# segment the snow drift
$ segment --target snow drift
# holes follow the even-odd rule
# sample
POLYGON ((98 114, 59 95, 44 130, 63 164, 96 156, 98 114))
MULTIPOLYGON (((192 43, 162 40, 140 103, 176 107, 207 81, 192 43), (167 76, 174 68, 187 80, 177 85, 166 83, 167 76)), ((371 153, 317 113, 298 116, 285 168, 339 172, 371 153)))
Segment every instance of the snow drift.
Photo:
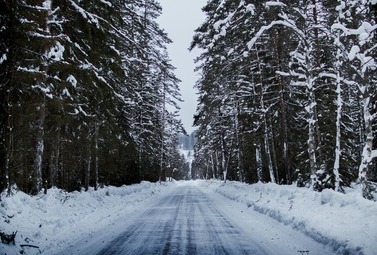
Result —
POLYGON ((3 194, 1 195, 0 210, 0 221, 1 219, 0 231, 9 234, 18 230, 16 237, 16 245, 10 245, 0 244, 0 248, 1 254, 20 254, 20 250, 24 254, 54 254, 68 246, 74 241, 86 236, 90 236, 99 231, 105 226, 116 224, 117 220, 121 217, 132 214, 143 202, 147 202, 165 192, 169 190, 169 183, 157 184, 159 183, 142 182, 141 184, 119 187, 108 187, 102 188, 96 191, 92 189, 87 192, 75 192, 69 193, 59 189, 54 188, 48 190, 47 195, 42 193, 36 196, 30 196, 22 192, 16 192, 13 196, 7 197, 3 194), (22 248, 20 245, 29 245, 22 248))
POLYGON ((237 182, 229 182, 225 183, 213 180, 204 182, 200 185, 225 197, 243 204, 250 209, 266 215, 286 225, 289 225, 311 237, 319 242, 332 246, 337 254, 360 254, 371 255, 376 254, 377 248, 377 203, 360 197, 361 191, 357 188, 347 188, 345 194, 326 189, 321 192, 314 192, 306 188, 299 188, 293 185, 288 186, 269 183, 265 184, 259 183, 251 185, 237 182))

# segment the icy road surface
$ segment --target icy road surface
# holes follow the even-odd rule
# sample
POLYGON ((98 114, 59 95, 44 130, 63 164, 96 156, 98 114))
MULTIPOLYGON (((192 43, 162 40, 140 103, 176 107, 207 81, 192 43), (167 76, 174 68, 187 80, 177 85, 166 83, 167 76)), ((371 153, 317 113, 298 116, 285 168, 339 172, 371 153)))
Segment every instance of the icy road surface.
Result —
POLYGON ((332 250, 287 226, 250 210, 246 214, 240 206, 216 194, 207 194, 194 185, 185 184, 176 186, 172 191, 144 210, 140 214, 129 217, 110 229, 98 234, 93 240, 87 240, 85 246, 80 239, 78 246, 64 254, 96 254, 100 255, 133 254, 204 254, 237 254, 277 254, 282 255, 287 254, 333 254, 332 250), (118 229, 119 232, 115 234, 114 229, 118 229))

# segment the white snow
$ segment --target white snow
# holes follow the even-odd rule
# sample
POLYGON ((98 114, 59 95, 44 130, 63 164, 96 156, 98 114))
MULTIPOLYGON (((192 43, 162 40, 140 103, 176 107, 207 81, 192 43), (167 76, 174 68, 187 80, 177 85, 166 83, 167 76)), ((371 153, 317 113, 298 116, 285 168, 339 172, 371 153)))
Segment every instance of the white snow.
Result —
POLYGON ((69 75, 67 79, 66 80, 66 81, 71 83, 74 88, 78 87, 77 86, 77 82, 76 78, 72 75, 69 75))
POLYGON ((294 24, 294 22, 290 22, 290 20, 284 17, 285 20, 278 20, 274 21, 267 25, 261 27, 260 29, 251 40, 247 43, 247 47, 249 50, 253 48, 256 42, 263 34, 263 33, 267 31, 273 27, 277 25, 279 25, 287 27, 292 29, 293 31, 294 32, 300 36, 300 37, 305 38, 305 36, 302 31, 297 28, 294 24))
POLYGON ((100 27, 99 23, 98 18, 97 16, 92 14, 88 12, 84 9, 75 3, 74 1, 70 0, 71 5, 80 13, 83 17, 84 18, 89 22, 87 23, 97 24, 95 25, 99 28, 100 27))
POLYGON ((0 211, 1 231, 8 234, 17 231, 16 240, 16 245, 10 245, 0 244, 0 248, 1 254, 20 254, 21 249, 20 244, 28 244, 38 246, 39 248, 24 247, 24 254, 56 254, 59 250, 63 250, 73 242, 85 236, 91 236, 96 232, 109 225, 115 224, 120 217, 124 217, 138 209, 144 203, 148 204, 152 199, 169 190, 172 185, 168 183, 160 185, 156 183, 142 182, 141 184, 119 187, 121 188, 109 187, 105 187, 96 191, 90 190, 87 192, 76 192, 68 193, 62 190, 54 188, 48 190, 47 195, 42 194, 32 197, 22 192, 16 192, 12 197, 6 197, 5 194, 1 194, 0 211))
POLYGON ((49 53, 48 51, 47 57, 50 59, 57 60, 55 61, 63 60, 63 56, 65 49, 63 45, 59 42, 55 42, 57 43, 52 47, 51 46, 49 53))
POLYGON ((246 10, 252 14, 250 15, 254 15, 255 13, 255 6, 253 4, 249 4, 246 6, 246 10))
POLYGON ((372 150, 371 154, 371 158, 376 158, 377 156, 377 150, 372 150))
POLYGON ((0 64, 1 64, 5 61, 7 60, 7 56, 8 55, 4 54, 0 57, 0 64))
POLYGON ((352 47, 349 53, 348 54, 348 59, 351 61, 355 59, 356 55, 356 54, 360 52, 360 50, 359 46, 356 45, 352 46, 352 47))
POLYGON ((110 7, 112 7, 112 3, 108 1, 102 0, 101 1, 101 2, 109 6, 110 7))
POLYGON ((306 188, 299 188, 292 185, 288 186, 269 183, 265 184, 260 183, 251 185, 235 182, 228 182, 225 184, 219 181, 210 180, 201 184, 209 190, 216 192, 229 199, 238 202, 242 211, 248 210, 256 211, 293 228, 322 243, 332 246, 337 254, 357 254, 374 255, 377 249, 377 202, 367 200, 361 197, 359 188, 350 188, 346 189, 346 194, 339 193, 332 190, 325 190, 321 193, 312 191, 306 188))
POLYGON ((52 86, 50 83, 49 86, 46 87, 38 85, 32 86, 33 89, 35 89, 39 90, 44 93, 44 95, 52 99, 53 97, 53 95, 52 95, 50 87, 52 87, 52 86))
POLYGON ((43 7, 46 9, 50 10, 51 8, 51 0, 47 0, 43 3, 43 7))
POLYGON ((341 24, 337 23, 336 23, 331 26, 331 30, 335 30, 338 29, 342 31, 346 36, 349 35, 358 35, 360 40, 361 39, 363 41, 370 36, 372 32, 373 32, 377 29, 377 25, 371 25, 370 23, 366 22, 362 22, 361 26, 359 28, 355 29, 351 29, 347 28, 341 24))
POLYGON ((267 1, 265 4, 266 7, 270 7, 274 6, 285 7, 286 5, 284 3, 276 1, 267 1))
POLYGON ((67 88, 64 88, 62 92, 62 96, 66 96, 72 99, 72 97, 67 88))
MULTIPOLYGON (((225 184, 217 180, 184 182, 185 185, 196 185, 210 197, 239 225, 248 233, 258 239, 265 238, 266 246, 276 253, 279 249, 277 239, 290 240, 293 246, 305 239, 297 240, 293 236, 307 236, 328 247, 332 247, 335 254, 356 254, 373 255, 377 249, 377 203, 362 198, 358 187, 346 189, 346 194, 337 193, 331 190, 325 190, 320 193, 304 188, 298 188, 293 185, 287 186, 282 185, 257 183, 252 185, 229 181, 225 184)), ((24 247, 24 254, 58 254, 82 239, 84 244, 88 238, 98 239, 98 232, 102 238, 110 233, 103 233, 104 229, 117 229, 118 224, 148 208, 152 201, 156 202, 163 195, 173 191, 181 182, 159 184, 144 182, 140 184, 117 188, 113 187, 105 187, 95 191, 68 193, 56 188, 49 189, 47 195, 42 194, 32 197, 21 192, 17 192, 12 196, 8 197, 1 195, 0 209, 1 231, 9 234, 17 230, 16 245, 10 245, 0 244, 1 254, 19 254, 21 249, 20 244, 28 244, 38 246, 39 248, 24 247)), ((282 250, 280 254, 286 254, 282 250)))

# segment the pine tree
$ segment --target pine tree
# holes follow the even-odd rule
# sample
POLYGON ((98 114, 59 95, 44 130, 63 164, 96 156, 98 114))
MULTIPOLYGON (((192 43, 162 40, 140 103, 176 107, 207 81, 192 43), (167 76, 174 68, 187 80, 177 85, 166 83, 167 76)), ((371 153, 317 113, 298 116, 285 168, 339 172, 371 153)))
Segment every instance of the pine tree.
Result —
MULTIPOLYGON (((1 105, 0 154, 2 189, 9 189, 14 184, 26 192, 37 193, 44 187, 58 186, 67 190, 79 189, 83 186, 87 191, 91 185, 96 189, 100 183, 120 185, 140 181, 141 176, 135 171, 141 164, 151 181, 158 174, 151 169, 158 164, 158 146, 161 142, 161 133, 164 129, 163 122, 175 123, 177 116, 166 110, 161 111, 163 104, 175 106, 180 99, 178 83, 164 50, 170 41, 155 21, 162 9, 157 2, 124 0, 109 2, 75 1, 25 1, 10 1, 1 1, 0 25, 1 29, 0 50, 1 57, 0 88, 1 105), (135 136, 135 110, 144 114, 142 125, 149 132, 141 137, 135 136), (139 140, 147 150, 138 150, 139 140), (141 159, 148 159, 146 165, 137 156, 139 152, 141 159), (166 112, 167 118, 160 117, 166 112)), ((175 124, 174 132, 179 132, 179 124, 175 124)), ((169 144, 169 150, 174 146, 169 144)))

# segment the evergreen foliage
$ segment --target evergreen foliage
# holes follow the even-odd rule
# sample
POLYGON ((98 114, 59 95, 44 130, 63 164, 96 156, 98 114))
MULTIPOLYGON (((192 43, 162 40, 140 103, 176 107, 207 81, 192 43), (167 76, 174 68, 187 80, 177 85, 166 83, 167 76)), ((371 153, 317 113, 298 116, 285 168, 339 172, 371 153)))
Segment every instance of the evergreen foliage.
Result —
POLYGON ((177 134, 183 130, 175 112, 180 96, 177 79, 165 49, 170 40, 155 20, 161 13, 161 7, 156 0, 135 1, 131 0, 103 1, 71 0, 58 1, 52 0, 0 0, 0 189, 10 192, 13 185, 26 192, 36 194, 44 188, 55 186, 68 190, 86 189, 100 185, 120 185, 134 183, 143 180, 155 181, 162 178, 167 166, 179 167, 183 164, 177 150, 177 134))
POLYGON ((196 85, 199 92, 199 100, 194 124, 198 127, 198 142, 195 149, 196 162, 199 170, 212 177, 252 182, 262 181, 289 184, 293 182, 320 191, 325 188, 332 188, 341 191, 343 186, 355 181, 362 182, 364 197, 370 198, 370 189, 376 181, 376 164, 377 148, 375 143, 376 131, 376 44, 376 2, 365 0, 343 1, 302 0, 298 1, 210 0, 203 9, 207 16, 205 22, 196 30, 191 47, 202 49, 202 54, 197 60, 197 68, 201 75, 196 85))

